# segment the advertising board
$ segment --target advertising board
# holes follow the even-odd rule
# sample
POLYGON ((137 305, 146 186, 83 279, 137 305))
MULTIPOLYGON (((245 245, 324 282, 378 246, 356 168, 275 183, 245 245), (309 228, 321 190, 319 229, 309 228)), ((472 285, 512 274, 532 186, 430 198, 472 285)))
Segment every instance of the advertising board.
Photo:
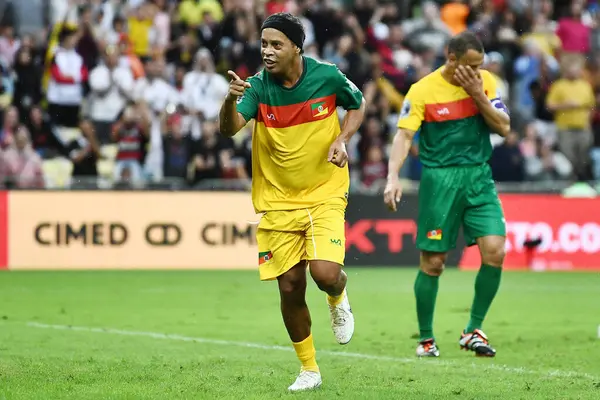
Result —
MULTIPOLYGON (((256 228, 259 217, 253 211, 249 192, 37 192, 0 192, 0 269, 224 269, 257 268, 256 228)), ((506 216, 507 236, 505 269, 564 270, 600 270, 600 199, 569 199, 554 195, 502 194, 501 199, 506 216)), ((408 194, 403 197, 397 212, 388 212, 380 196, 352 195, 346 214, 346 263, 348 267, 359 266, 413 267, 419 265, 419 253, 414 244, 417 228, 418 205, 416 196, 408 194)), ((480 257, 477 247, 465 248, 464 238, 460 234, 456 249, 450 252, 447 265, 468 269, 479 269, 480 257)))
MULTIPOLYGON (((419 252, 414 245, 417 229, 418 203, 417 196, 410 194, 403 196, 396 212, 390 212, 383 202, 383 196, 354 195, 350 198, 346 216, 346 265, 351 266, 372 266, 413 267, 419 265, 419 252)), ((457 248, 449 253, 448 262, 449 267, 458 265, 464 245, 464 238, 460 236, 457 244, 457 248)))
POLYGON ((160 268, 171 269, 204 268, 255 268, 257 261, 255 231, 258 218, 253 211, 249 193, 161 192, 9 192, 8 263, 10 269, 160 268))
MULTIPOLYGON (((566 198, 556 195, 540 195, 504 194, 500 196, 505 214, 507 232, 505 269, 562 270, 600 270, 600 199, 574 198, 566 198), (536 246, 526 246, 536 242, 536 246)), ((480 258, 477 247, 466 248, 459 266, 465 269, 479 268, 480 258)))
POLYGON ((0 192, 0 270, 8 268, 8 218, 9 197, 7 192, 0 192))

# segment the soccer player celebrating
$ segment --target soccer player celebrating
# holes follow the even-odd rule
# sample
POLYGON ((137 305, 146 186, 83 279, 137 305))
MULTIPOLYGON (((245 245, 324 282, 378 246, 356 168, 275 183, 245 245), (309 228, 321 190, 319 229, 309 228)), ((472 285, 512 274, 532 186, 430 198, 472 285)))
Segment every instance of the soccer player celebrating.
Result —
POLYGON ((262 56, 265 68, 245 82, 230 70, 230 90, 220 111, 220 128, 222 135, 233 136, 251 119, 255 119, 252 146, 252 200, 256 212, 263 214, 257 232, 259 273, 261 280, 278 280, 283 320, 301 364, 300 374, 288 390, 296 391, 320 387, 321 381, 311 329, 311 318, 305 300, 307 266, 318 287, 327 294, 333 332, 338 343, 347 344, 354 333, 354 319, 345 289, 347 276, 342 269, 345 256, 345 214, 349 185, 346 144, 362 123, 366 105, 361 91, 341 73, 335 65, 322 63, 303 55, 304 29, 299 19, 287 13, 278 13, 267 17, 261 28, 262 56), (348 110, 341 127, 336 111, 338 105, 348 110))
POLYGON ((488 71, 480 70, 484 57, 484 47, 473 33, 463 32, 449 41, 446 64, 411 86, 406 96, 398 123, 398 130, 394 138, 389 163, 388 181, 384 194, 384 201, 394 212, 403 192, 397 175, 404 162, 416 131, 420 129, 419 140, 420 157, 423 167, 419 193, 418 229, 416 243, 421 252, 420 268, 414 286, 420 338, 416 352, 418 356, 440 356, 432 326, 439 279, 445 264, 447 252, 455 247, 461 223, 468 245, 478 245, 483 261, 475 281, 475 292, 469 321, 459 340, 460 348, 473 351, 476 355, 494 357, 495 353, 482 329, 482 323, 500 285, 505 242, 505 223, 502 209, 495 187, 488 161, 492 151, 490 135, 493 131, 505 137, 511 128, 508 112, 498 95, 494 79, 488 71))

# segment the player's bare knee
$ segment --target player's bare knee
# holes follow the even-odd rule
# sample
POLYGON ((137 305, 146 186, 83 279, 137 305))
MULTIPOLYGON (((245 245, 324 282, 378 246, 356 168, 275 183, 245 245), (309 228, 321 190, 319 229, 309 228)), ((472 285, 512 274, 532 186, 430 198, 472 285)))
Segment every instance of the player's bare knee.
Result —
POLYGON ((306 287, 307 283, 306 284, 306 279, 302 279, 298 277, 293 277, 286 279, 279 281, 279 289, 282 296, 287 297, 292 297, 305 292, 306 287))
POLYGON ((306 277, 305 265, 303 262, 302 265, 299 264, 278 278, 279 290, 282 297, 292 297, 298 295, 304 295, 306 288, 307 284, 306 277))
POLYGON ((423 253, 421 256, 421 270, 425 273, 432 276, 439 276, 443 273, 445 265, 446 259, 446 253, 423 253))
POLYGON ((505 238, 501 236, 489 236, 478 239, 478 243, 482 260, 482 264, 499 267, 501 267, 503 264, 505 256, 505 238))
POLYGON ((491 246, 482 251, 482 263, 486 265, 501 267, 503 264, 505 256, 505 248, 503 244, 503 245, 491 246))
POLYGON ((328 293, 340 285, 341 281, 345 279, 345 275, 338 264, 330 262, 312 262, 310 269, 311 275, 319 289, 328 293))

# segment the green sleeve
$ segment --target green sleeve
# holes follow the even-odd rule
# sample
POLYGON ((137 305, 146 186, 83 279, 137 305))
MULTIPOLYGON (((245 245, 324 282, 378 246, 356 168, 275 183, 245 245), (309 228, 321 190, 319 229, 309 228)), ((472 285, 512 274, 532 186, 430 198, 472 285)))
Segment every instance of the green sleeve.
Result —
POLYGON ((342 107, 347 110, 355 110, 360 108, 363 99, 363 95, 359 88, 351 81, 335 66, 335 79, 337 84, 336 87, 336 105, 342 107))
MULTIPOLYGON (((253 86, 246 89, 243 95, 237 99, 237 111, 244 117, 246 121, 257 117, 258 110, 259 104, 259 97, 256 88, 253 86)), ((258 83, 251 80, 248 80, 251 85, 258 83)))

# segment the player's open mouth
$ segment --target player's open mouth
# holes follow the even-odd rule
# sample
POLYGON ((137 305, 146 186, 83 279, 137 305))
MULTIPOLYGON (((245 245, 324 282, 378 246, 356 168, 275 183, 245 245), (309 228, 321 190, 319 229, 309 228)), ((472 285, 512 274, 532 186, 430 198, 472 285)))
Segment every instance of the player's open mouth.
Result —
POLYGON ((264 59, 266 60, 263 60, 265 64, 267 67, 271 67, 275 65, 276 64, 275 61, 271 60, 270 60, 264 59))

